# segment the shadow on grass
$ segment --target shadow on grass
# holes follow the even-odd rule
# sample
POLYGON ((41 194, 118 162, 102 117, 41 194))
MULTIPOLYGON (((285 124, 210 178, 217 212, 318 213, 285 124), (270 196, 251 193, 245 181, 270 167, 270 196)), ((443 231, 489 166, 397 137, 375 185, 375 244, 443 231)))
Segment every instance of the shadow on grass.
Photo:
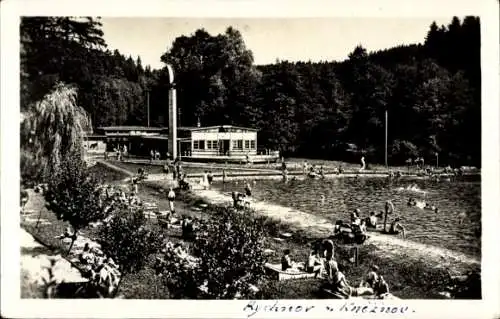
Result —
POLYGON ((53 250, 48 247, 43 246, 39 246, 37 247, 31 247, 29 248, 25 247, 21 247, 21 255, 30 255, 32 256, 44 254, 47 255, 51 255, 55 252, 53 250))

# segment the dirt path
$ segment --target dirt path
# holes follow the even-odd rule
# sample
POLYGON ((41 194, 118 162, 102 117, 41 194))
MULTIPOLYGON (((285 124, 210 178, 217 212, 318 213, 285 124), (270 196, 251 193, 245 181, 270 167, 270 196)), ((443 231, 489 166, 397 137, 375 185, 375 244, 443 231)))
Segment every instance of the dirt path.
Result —
POLYGON ((72 267, 70 263, 59 255, 53 256, 50 250, 36 241, 32 235, 22 228, 20 228, 21 257, 20 261, 21 271, 21 298, 40 298, 44 296, 42 292, 45 282, 49 280, 49 276, 48 269, 51 265, 51 260, 55 261, 53 268, 53 277, 57 283, 65 282, 66 283, 84 282, 88 280, 83 278, 78 270, 72 267))
MULTIPOLYGON (((389 258, 394 257, 415 260, 421 260, 433 267, 449 268, 450 270, 460 272, 464 267, 480 264, 480 260, 465 255, 458 252, 443 248, 410 241, 393 236, 376 233, 371 232, 366 243, 373 243, 383 251, 385 256, 389 258)), ((309 234, 315 236, 327 236, 331 233, 334 226, 331 222, 323 218, 291 208, 260 201, 252 201, 252 206, 257 213, 279 220, 292 226, 297 229, 303 230, 309 234)), ((194 190, 197 195, 214 204, 232 204, 232 200, 230 196, 219 192, 215 190, 194 190)))

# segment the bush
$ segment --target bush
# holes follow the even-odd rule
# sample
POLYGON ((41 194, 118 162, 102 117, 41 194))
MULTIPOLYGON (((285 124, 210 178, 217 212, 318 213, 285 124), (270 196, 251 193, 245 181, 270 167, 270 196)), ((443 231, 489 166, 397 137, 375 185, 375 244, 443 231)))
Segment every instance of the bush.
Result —
POLYGON ((69 253, 76 239, 76 235, 79 230, 89 225, 89 223, 98 221, 104 219, 106 215, 101 202, 98 187, 98 182, 89 174, 81 157, 77 155, 72 155, 67 160, 63 161, 56 173, 49 178, 48 189, 44 194, 50 208, 56 215, 58 219, 69 222, 74 232, 72 238, 72 242, 68 250, 69 253))
MULTIPOLYGON (((112 218, 100 228, 98 241, 102 250, 107 257, 111 257, 118 265, 121 274, 120 281, 128 274, 138 272, 143 269, 147 262, 150 255, 158 251, 159 245, 162 241, 162 237, 158 232, 146 227, 146 219, 142 210, 135 206, 130 206, 123 204, 114 210, 112 218)), ((119 283, 115 291, 115 295, 118 293, 119 283)))
POLYGON ((202 224, 192 245, 192 253, 197 259, 194 265, 189 259, 181 258, 171 249, 167 249, 163 260, 157 267, 157 272, 161 274, 165 284, 174 298, 194 298, 219 299, 252 298, 255 294, 254 286, 258 284, 264 273, 265 258, 263 252, 263 223, 253 218, 252 213, 246 210, 245 215, 235 212, 231 208, 223 207, 214 207, 215 211, 212 219, 202 224))

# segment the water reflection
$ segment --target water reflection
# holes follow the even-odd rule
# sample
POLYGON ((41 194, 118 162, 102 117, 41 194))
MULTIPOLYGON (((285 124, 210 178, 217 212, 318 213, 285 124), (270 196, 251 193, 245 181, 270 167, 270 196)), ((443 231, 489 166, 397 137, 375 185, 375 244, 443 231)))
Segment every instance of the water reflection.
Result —
MULTIPOLYGON (((397 181, 381 178, 339 178, 323 180, 297 180, 286 183, 269 180, 260 180, 254 185, 253 196, 257 199, 271 202, 290 207, 321 216, 332 221, 349 218, 348 213, 356 208, 360 208, 362 217, 367 216, 370 211, 380 212, 384 210, 384 204, 386 200, 392 200, 395 206, 395 214, 401 216, 408 233, 407 239, 459 251, 474 256, 480 256, 481 244, 481 184, 479 178, 464 177, 459 180, 437 182, 424 179, 402 179, 397 181), (440 208, 438 213, 416 207, 408 207, 407 202, 410 197, 425 201, 440 208), (468 217, 464 224, 459 224, 459 212, 466 212, 468 217), (426 192, 425 194, 414 189, 406 189, 410 186, 426 192)), ((242 188, 242 183, 237 184, 230 183, 226 185, 226 190, 230 190, 242 188)))

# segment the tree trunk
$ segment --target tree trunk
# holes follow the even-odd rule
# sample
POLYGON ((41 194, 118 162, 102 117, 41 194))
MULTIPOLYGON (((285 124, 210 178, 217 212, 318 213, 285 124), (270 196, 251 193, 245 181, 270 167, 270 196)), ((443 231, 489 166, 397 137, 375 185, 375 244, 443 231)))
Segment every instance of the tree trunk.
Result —
POLYGON ((78 230, 74 230, 74 234, 72 236, 72 241, 66 254, 68 256, 77 238, 77 234, 78 230))
POLYGON ((384 225, 383 233, 384 232, 386 232, 386 226, 388 211, 387 207, 385 210, 384 225))
POLYGON ((42 210, 40 208, 39 213, 35 227, 35 230, 38 230, 38 228, 41 217, 42 210))

